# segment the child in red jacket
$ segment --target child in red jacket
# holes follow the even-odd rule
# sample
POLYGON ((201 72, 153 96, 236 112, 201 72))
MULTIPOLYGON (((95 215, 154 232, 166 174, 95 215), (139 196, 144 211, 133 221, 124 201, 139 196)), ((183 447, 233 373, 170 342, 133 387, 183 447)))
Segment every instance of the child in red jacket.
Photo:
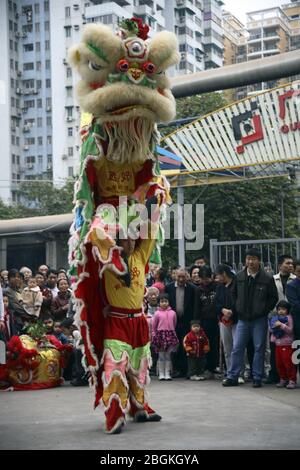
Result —
POLYGON ((200 375, 203 372, 205 363, 205 355, 210 349, 209 345, 209 341, 203 329, 200 324, 200 320, 191 320, 191 331, 184 337, 183 342, 183 346, 187 354, 188 368, 188 377, 192 380, 204 380, 204 377, 200 375))

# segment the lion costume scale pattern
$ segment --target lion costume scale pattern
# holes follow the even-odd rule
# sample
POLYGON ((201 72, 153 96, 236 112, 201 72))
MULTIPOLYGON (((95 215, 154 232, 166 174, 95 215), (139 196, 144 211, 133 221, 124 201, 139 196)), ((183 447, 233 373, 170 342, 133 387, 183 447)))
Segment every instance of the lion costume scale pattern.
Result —
POLYGON ((170 202, 168 182, 161 176, 156 148, 160 138, 155 123, 170 121, 175 115, 175 103, 165 69, 178 63, 179 57, 176 35, 169 32, 160 32, 152 39, 147 38, 149 28, 140 19, 134 18, 122 22, 120 31, 115 35, 107 26, 91 24, 86 27, 80 44, 73 46, 69 52, 69 62, 78 72, 81 78, 77 87, 77 96, 82 112, 82 141, 80 174, 75 186, 75 218, 71 230, 69 259, 72 273, 79 277, 74 292, 76 303, 77 317, 85 347, 85 357, 96 390, 95 407, 100 403, 104 406, 106 421, 106 433, 119 433, 124 422, 126 410, 136 420, 154 421, 161 419, 150 407, 147 401, 146 387, 149 381, 148 370, 150 363, 149 329, 142 311, 146 270, 151 254, 158 260, 160 247, 163 243, 163 231, 161 225, 165 204, 170 202), (148 227, 149 237, 137 240, 131 254, 126 258, 118 240, 121 234, 126 233, 128 222, 136 220, 134 209, 136 203, 146 204, 155 201, 156 209, 148 227))

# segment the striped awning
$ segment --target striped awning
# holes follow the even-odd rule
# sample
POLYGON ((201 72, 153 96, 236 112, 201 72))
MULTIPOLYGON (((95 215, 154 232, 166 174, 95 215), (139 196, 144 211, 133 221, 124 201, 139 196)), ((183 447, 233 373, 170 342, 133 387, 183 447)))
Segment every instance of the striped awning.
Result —
POLYGON ((184 126, 163 138, 162 142, 166 145, 169 150, 182 159, 182 164, 188 172, 208 172, 232 169, 241 170, 252 166, 271 165, 281 162, 287 162, 300 160, 300 82, 295 82, 287 85, 252 96, 223 108, 184 126))

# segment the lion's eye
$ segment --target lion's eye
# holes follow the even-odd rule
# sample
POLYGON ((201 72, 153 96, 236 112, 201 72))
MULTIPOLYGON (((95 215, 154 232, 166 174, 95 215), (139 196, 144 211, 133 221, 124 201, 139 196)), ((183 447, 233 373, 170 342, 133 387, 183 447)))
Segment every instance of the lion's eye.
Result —
POLYGON ((101 70, 103 67, 100 65, 93 62, 89 61, 88 66, 91 69, 89 70, 97 71, 101 70))

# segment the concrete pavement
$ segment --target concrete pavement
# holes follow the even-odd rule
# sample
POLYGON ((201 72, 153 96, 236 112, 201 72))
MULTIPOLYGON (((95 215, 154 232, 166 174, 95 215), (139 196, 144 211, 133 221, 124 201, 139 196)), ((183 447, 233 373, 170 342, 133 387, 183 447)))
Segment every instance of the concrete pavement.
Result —
POLYGON ((91 449, 98 450, 121 449, 142 449, 146 450, 169 449, 300 449, 300 388, 293 390, 280 390, 267 384, 261 389, 253 389, 250 383, 232 388, 224 388, 219 381, 194 382, 178 379, 171 382, 160 382, 154 378, 150 386, 150 405, 164 417, 160 423, 134 423, 129 419, 121 435, 110 436, 103 433, 104 418, 101 410, 93 410, 93 391, 87 387, 75 388, 67 384, 59 388, 39 391, 17 392, 0 392, 0 449, 91 449))

